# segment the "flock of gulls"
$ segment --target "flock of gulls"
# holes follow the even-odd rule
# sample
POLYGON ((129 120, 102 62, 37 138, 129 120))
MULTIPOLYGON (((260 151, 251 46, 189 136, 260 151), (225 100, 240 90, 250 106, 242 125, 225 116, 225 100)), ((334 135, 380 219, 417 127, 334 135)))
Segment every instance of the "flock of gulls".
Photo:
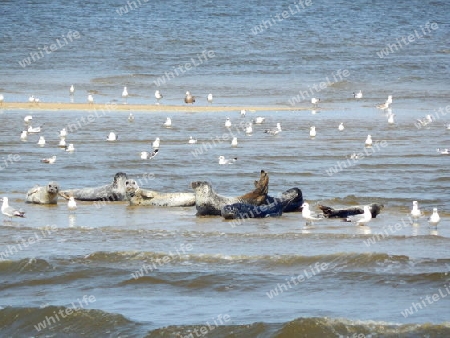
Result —
MULTIPOLYGON (((11 219, 14 217, 24 217, 25 211, 10 206, 8 197, 4 197, 0 199, 2 202, 1 213, 11 219)), ((349 217, 346 221, 353 222, 359 225, 364 225, 371 221, 372 215, 369 206, 364 206, 364 213, 349 217)), ((316 214, 311 211, 308 203, 304 202, 302 206, 302 216, 305 220, 307 225, 312 225, 314 221, 322 219, 323 215, 316 214)), ((42 125, 34 128, 31 124, 33 118, 30 114, 24 117, 24 123, 29 124, 27 130, 22 131, 20 136, 21 140, 26 141, 28 134, 36 134, 41 132, 42 125)), ((387 120, 389 124, 395 124, 394 115, 389 106, 394 102, 391 94, 385 102, 375 107, 386 112, 387 120)), ((140 158, 144 160, 148 160, 153 158, 158 154, 160 145, 160 138, 158 137, 152 142, 152 151, 141 151, 140 158)), ((63 128, 59 134, 60 139, 59 146, 72 153, 76 149, 72 143, 66 144, 67 129, 63 128)), ((253 124, 262 124, 266 121, 264 117, 258 116, 250 122, 246 124, 244 129, 246 134, 252 134, 253 130, 253 124)), ((413 205, 410 214, 414 222, 425 215, 419 209, 417 201, 413 201, 413 205)), ((440 217, 437 211, 437 208, 433 208, 433 214, 427 219, 430 226, 436 227, 440 221, 440 217)), ((274 136, 282 132, 281 124, 277 123, 275 128, 271 129, 265 129, 263 133, 274 136)), ((219 165, 225 165, 232 164, 238 160, 237 157, 228 159, 221 155, 218 159, 219 165)), ((417 123, 421 126, 426 126, 433 121, 433 117, 429 114, 422 119, 417 119, 417 123)), ((183 101, 187 104, 193 104, 196 98, 188 90, 183 101)), ((114 142, 118 140, 118 135, 112 130, 106 138, 107 142, 114 142)), ((77 208, 76 202, 72 196, 68 202, 68 210, 74 210, 77 208)), ((55 163, 56 155, 51 157, 42 159, 41 162, 51 164, 55 163)), ((126 105, 129 94, 126 85, 122 92, 122 97, 126 105)), ((163 96, 159 90, 156 90, 154 95, 156 100, 158 106, 163 96)), ((162 126, 168 128, 172 128, 172 120, 168 116, 162 126)), ((370 133, 366 138, 365 147, 371 147, 373 143, 370 133)), ((311 103, 315 109, 317 108, 321 98, 311 98, 311 103)), ((316 135, 316 131, 315 126, 310 126, 309 136, 313 139, 316 135)), ((231 119, 227 117, 224 124, 225 128, 232 128, 231 119)), ((39 103, 40 99, 31 95, 28 101, 31 103, 39 103)), ((361 99, 363 95, 362 91, 352 93, 355 99, 361 99)), ((87 101, 90 105, 94 103, 94 98, 92 94, 88 94, 87 101)), ((45 146, 45 139, 41 135, 37 143, 40 146, 45 146)), ((237 138, 233 137, 231 141, 231 146, 235 148, 238 144, 237 138)), ((438 147, 437 151, 446 155, 450 154, 449 149, 439 149, 438 147)), ((213 95, 208 93, 207 101, 211 105, 213 101, 213 95)), ((197 140, 190 136, 188 142, 190 144, 196 144, 197 140)), ((74 95, 75 89, 72 84, 69 89, 70 96, 74 95)), ((338 126, 338 131, 342 131, 346 128, 342 122, 338 126)), ((131 112, 128 117, 128 122, 134 122, 134 117, 131 112)), ((0 94, 0 106, 3 105, 4 99, 3 94, 0 94)), ((350 155, 350 159, 357 159, 356 152, 350 155)), ((246 114, 246 110, 242 109, 240 113, 243 118, 246 114)), ((450 131, 450 123, 447 127, 450 131)))

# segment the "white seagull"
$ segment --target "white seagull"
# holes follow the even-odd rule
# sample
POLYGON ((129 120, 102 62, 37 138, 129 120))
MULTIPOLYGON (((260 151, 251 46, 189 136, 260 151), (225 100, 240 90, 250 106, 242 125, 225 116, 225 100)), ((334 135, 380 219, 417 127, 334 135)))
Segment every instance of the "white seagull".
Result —
POLYGON ((0 94, 0 106, 3 106, 4 99, 4 95, 2 94, 0 94))
POLYGON ((281 124, 279 123, 278 122, 275 129, 266 129, 264 132, 268 134, 273 136, 278 134, 278 133, 282 131, 281 124))
POLYGON ((225 126, 226 128, 230 128, 232 125, 230 118, 227 117, 225 122, 225 126))
POLYGON ((231 164, 235 162, 236 160, 237 162, 237 157, 230 159, 225 159, 225 157, 223 156, 219 156, 219 164, 222 165, 231 164))
POLYGON ((172 126, 172 122, 170 117, 167 117, 165 122, 162 124, 167 128, 168 128, 172 126))
POLYGON ((246 113, 246 110, 244 109, 243 108, 240 112, 241 117, 245 117, 246 113))
POLYGON ((27 130, 28 133, 40 133, 41 131, 41 126, 37 127, 34 127, 34 128, 31 126, 29 126, 27 130))
POLYGON ((188 90, 185 95, 185 97, 184 102, 188 104, 188 103, 192 103, 191 104, 195 102, 195 97, 191 95, 191 94, 188 90))
POLYGON ((353 92, 353 95, 355 99, 361 99, 363 96, 362 92, 360 89, 358 93, 353 92))
POLYGON ((62 148, 65 148, 66 147, 66 143, 65 138, 61 138, 59 143, 58 146, 62 148))
POLYGON ((46 143, 44 136, 40 136, 39 140, 38 140, 37 144, 41 146, 44 146, 46 143))
POLYGON ((140 158, 143 159, 151 159, 157 155, 159 151, 159 149, 155 149, 152 153, 144 151, 140 153, 140 158))
POLYGON ((233 137, 232 141, 231 142, 231 146, 233 147, 237 147, 238 143, 237 137, 233 137))
POLYGON ((89 94, 87 99, 88 103, 88 104, 93 105, 94 101, 93 95, 91 94, 89 94))
POLYGON ((340 131, 343 131, 345 128, 343 123, 341 122, 338 127, 339 132, 340 131))
POLYGON ((207 99, 208 103, 211 104, 212 104, 213 100, 213 96, 210 92, 210 94, 208 94, 207 99))
POLYGON ((3 201, 1 209, 2 214, 7 216, 11 219, 10 220, 15 216, 16 217, 24 217, 25 212, 21 210, 18 210, 10 206, 9 205, 8 201, 8 197, 3 197, 1 200, 3 201))
POLYGON ((28 133, 25 129, 24 132, 23 130, 20 136, 21 140, 25 141, 27 139, 28 133))
POLYGON ((153 141, 152 145, 153 149, 159 149, 160 145, 160 139, 159 137, 155 137, 157 138, 153 141))
POLYGON ((447 148, 443 149, 437 148, 437 152, 438 152, 443 155, 450 155, 449 149, 447 148))
POLYGON ((314 138, 316 135, 316 131, 315 126, 311 126, 310 128, 310 132, 309 134, 311 138, 314 138))
POLYGON ((433 227, 437 227, 437 226, 440 221, 440 217, 438 213, 437 208, 433 208, 433 212, 431 216, 429 217, 428 221, 429 225, 433 227))
POLYGON ((313 221, 316 221, 321 219, 322 218, 317 215, 312 213, 309 207, 309 203, 305 202, 302 205, 302 216, 306 221, 306 225, 313 225, 313 221))
POLYGON ((195 140, 191 135, 188 141, 189 144, 196 144, 197 142, 196 138, 195 140))
POLYGON ((29 102, 31 103, 35 103, 35 99, 36 100, 34 96, 35 95, 31 95, 28 99, 29 102))
POLYGON ((311 98, 311 103, 315 106, 313 107, 317 107, 319 102, 320 102, 320 98, 311 98))
POLYGON ((251 121, 250 123, 249 123, 245 126, 245 130, 246 134, 250 135, 251 133, 252 135, 253 129, 251 121))
POLYGON ((364 213, 362 214, 351 216, 347 218, 347 221, 354 222, 358 225, 364 225, 369 222, 370 222, 372 218, 372 214, 368 205, 365 205, 364 208, 364 213))
POLYGON ((59 134, 60 138, 65 138, 67 136, 67 132, 66 128, 63 128, 60 132, 59 134))
POLYGON ((69 93, 71 96, 74 95, 75 89, 73 84, 72 84, 69 89, 69 93))
POLYGON ((253 123, 257 124, 261 124, 264 123, 265 119, 264 117, 259 116, 257 117, 253 120, 253 123))
POLYGON ((134 120, 134 116, 131 112, 128 117, 128 121, 131 122, 135 121, 134 120))
POLYGON ((32 119, 32 115, 26 115, 24 118, 24 122, 29 123, 32 119))
POLYGON ((421 126, 425 126, 431 123, 432 121, 433 123, 433 117, 429 114, 428 114, 424 117, 426 118, 421 119, 417 119, 417 121, 421 126))
POLYGON ((108 136, 106 140, 109 141, 116 141, 118 140, 118 136, 113 132, 111 131, 108 136))
POLYGON ((127 103, 127 99, 129 95, 127 89, 127 87, 125 86, 122 93, 122 98, 124 98, 124 104, 126 104, 127 103))
POLYGON ((388 113, 388 118, 387 120, 388 124, 394 124, 395 122, 394 118, 395 114, 391 113, 389 115, 388 113))
POLYGON ((155 103, 159 105, 161 103, 159 102, 163 97, 163 96, 160 92, 159 90, 156 90, 154 95, 155 95, 156 100, 158 101, 155 103))
POLYGON ((73 196, 70 196, 67 204, 69 210, 75 210, 77 209, 77 205, 75 200, 73 196))
POLYGON ((420 210, 418 206, 418 201, 413 201, 413 206, 411 212, 410 211, 411 216, 413 219, 415 221, 422 216, 422 212, 420 210))
POLYGON ((366 139, 365 144, 366 147, 371 147, 373 142, 370 134, 369 134, 366 139))
POLYGON ((72 144, 68 144, 70 145, 66 146, 65 151, 70 152, 76 151, 75 150, 74 145, 72 144))
POLYGON ((55 163, 56 160, 56 156, 53 156, 49 158, 45 158, 41 159, 41 162, 46 163, 52 164, 55 163))

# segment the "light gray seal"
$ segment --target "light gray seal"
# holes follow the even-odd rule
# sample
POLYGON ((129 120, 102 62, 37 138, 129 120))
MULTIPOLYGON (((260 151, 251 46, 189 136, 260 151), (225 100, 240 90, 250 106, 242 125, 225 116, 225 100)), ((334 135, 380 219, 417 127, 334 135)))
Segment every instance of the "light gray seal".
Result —
POLYGON ((59 190, 59 186, 57 182, 50 181, 46 186, 41 186, 37 185, 29 190, 26 195, 26 203, 45 204, 57 204, 59 190))
POLYGON ((177 207, 187 207, 195 205, 195 194, 186 192, 172 193, 164 193, 146 189, 140 188, 135 180, 129 179, 125 182, 126 188, 126 194, 127 198, 132 206, 138 205, 143 206, 177 207))
POLYGON ((236 197, 227 197, 217 194, 213 189, 210 183, 205 181, 200 181, 192 182, 191 185, 195 192, 195 204, 197 211, 197 216, 214 215, 220 215, 223 208, 227 205, 238 203, 244 203, 254 205, 260 205, 264 203, 266 199, 268 191, 269 177, 267 173, 262 169, 259 181, 255 181, 255 188, 252 192, 236 197))
POLYGON ((126 185, 125 183, 128 178, 125 173, 120 172, 115 174, 113 181, 111 184, 106 185, 98 187, 65 190, 60 192, 60 196, 68 200, 72 195, 75 200, 86 201, 122 201, 126 200, 126 185))

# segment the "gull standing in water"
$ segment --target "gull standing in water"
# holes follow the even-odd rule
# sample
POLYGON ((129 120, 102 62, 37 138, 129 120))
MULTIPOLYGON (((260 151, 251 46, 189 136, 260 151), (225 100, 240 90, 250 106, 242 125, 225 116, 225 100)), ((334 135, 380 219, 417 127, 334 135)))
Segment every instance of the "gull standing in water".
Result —
POLYGON ((77 209, 77 205, 75 200, 73 196, 70 196, 69 199, 68 204, 67 202, 68 209, 72 211, 77 209))
POLYGON ((305 202, 302 205, 302 216, 306 221, 306 225, 313 225, 313 221, 321 220, 322 218, 317 215, 312 213, 309 207, 309 203, 305 202))
POLYGON ((9 217, 10 220, 12 220, 12 217, 24 217, 25 212, 21 210, 18 210, 10 206, 9 207, 9 202, 8 197, 2 197, 4 198, 0 198, 0 201, 3 201, 1 209, 2 214, 8 217, 9 217))
POLYGON ((0 106, 3 106, 4 99, 4 95, 2 94, 0 94, 0 106))
POLYGON ((159 90, 156 90, 154 95, 155 95, 156 100, 157 100, 156 104, 158 105, 161 103, 159 102, 163 97, 163 96, 160 92, 159 90))
POLYGON ((232 141, 231 142, 231 146, 233 147, 237 147, 238 143, 237 137, 233 137, 232 141))
POLYGON ((387 118, 388 124, 393 124, 395 123, 394 116, 396 115, 391 112, 389 112, 388 115, 388 120, 387 118))
POLYGON ((372 147, 372 144, 373 142, 370 134, 369 134, 366 139, 365 144, 366 147, 372 147))
POLYGON ((353 92, 353 95, 355 99, 361 99, 363 96, 362 92, 360 89, 358 93, 353 92))
POLYGON ((172 126, 172 122, 170 117, 167 117, 165 122, 163 124, 166 128, 170 128, 172 126))
POLYGON ((185 95, 185 97, 184 102, 188 104, 189 103, 193 104, 195 101, 195 97, 191 95, 191 94, 188 90, 185 95))
POLYGON ((311 138, 314 138, 316 135, 316 131, 315 126, 311 126, 310 129, 310 133, 309 133, 311 138))
POLYGON ((251 122, 249 123, 245 126, 245 131, 247 135, 253 134, 252 133, 253 131, 252 124, 251 122))
POLYGON ((282 131, 281 124, 279 123, 278 122, 275 129, 266 129, 264 132, 268 134, 273 136, 278 134, 278 133, 282 131))
POLYGON ((191 135, 188 141, 189 144, 196 144, 197 142, 196 138, 195 140, 191 135))
POLYGON ((46 144, 45 138, 42 136, 41 135, 37 143, 38 145, 43 146, 46 144))
POLYGON ((232 125, 231 121, 229 117, 227 117, 225 122, 225 126, 226 128, 230 128, 232 125))
POLYGON ((160 139, 161 138, 157 137, 156 138, 152 144, 153 149, 159 149, 160 145, 160 139))
POLYGON ((339 132, 340 131, 343 131, 345 128, 343 123, 341 122, 338 127, 339 132))
POLYGON ((91 94, 89 94, 87 100, 89 105, 93 105, 94 101, 93 95, 91 94))
POLYGON ((74 152, 75 150, 75 149, 73 144, 69 144, 65 149, 66 152, 74 152))
POLYGON ((440 221, 440 217, 438 213, 437 208, 433 208, 433 212, 431 216, 429 217, 428 222, 431 227, 437 227, 437 226, 440 221))
POLYGON ((352 216, 347 218, 346 220, 351 222, 355 222, 358 225, 364 225, 369 222, 370 222, 372 218, 372 214, 368 205, 365 205, 364 208, 364 213, 362 214, 352 216))
POLYGON ((135 121, 134 120, 134 116, 131 112, 128 117, 128 121, 131 122, 135 121))
POLYGON ((108 136, 107 139, 107 141, 116 141, 118 140, 118 136, 113 132, 111 131, 108 136))
POLYGON ((124 104, 127 104, 127 99, 129 95, 127 89, 127 87, 125 86, 122 93, 122 98, 124 98, 124 104))
POLYGON ((241 117, 245 117, 246 113, 246 110, 244 109, 243 108, 240 112, 241 117))
POLYGON ((67 136, 67 132, 66 128, 63 128, 60 132, 59 134, 60 138, 65 138, 67 136))
POLYGON ((51 156, 53 157, 41 159, 41 162, 46 163, 52 164, 55 163, 56 159, 56 156, 51 156))
POLYGON ((311 98, 311 103, 312 103, 314 107, 318 107, 318 103, 320 102, 320 98, 311 98))
POLYGON ((230 159, 225 159, 225 157, 223 156, 219 156, 219 164, 222 165, 231 164, 235 162, 236 160, 237 162, 237 157, 230 159))
POLYGON ((419 217, 420 218, 422 216, 422 212, 420 210, 418 206, 418 201, 413 201, 413 205, 412 209, 410 213, 412 218, 413 218, 413 223, 415 223, 419 217))
POLYGON ((73 84, 72 84, 69 89, 69 95, 72 96, 74 95, 75 89, 73 84))
POLYGON ((57 145, 61 148, 65 148, 66 147, 66 143, 65 138, 61 138, 59 144, 57 145))
POLYGON ((207 99, 208 103, 211 104, 212 104, 213 100, 213 96, 210 92, 210 94, 208 94, 207 99))
POLYGON ((20 137, 22 141, 26 141, 27 139, 28 132, 25 130, 21 133, 20 137))

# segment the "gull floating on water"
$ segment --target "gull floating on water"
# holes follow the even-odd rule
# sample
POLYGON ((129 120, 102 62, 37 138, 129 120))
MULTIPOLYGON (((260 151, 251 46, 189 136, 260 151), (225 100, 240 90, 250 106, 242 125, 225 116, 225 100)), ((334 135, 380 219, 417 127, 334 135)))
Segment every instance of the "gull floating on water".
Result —
POLYGON ((65 148, 66 147, 66 143, 65 138, 61 138, 59 143, 58 146, 62 148, 65 148))
POLYGON ((75 150, 74 146, 73 144, 69 144, 65 149, 65 151, 70 152, 74 152, 75 150))
POLYGON ((350 155, 350 159, 355 160, 359 159, 359 156, 354 152, 350 155))
POLYGON ((134 120, 134 116, 131 112, 128 117, 128 121, 131 122, 135 121, 134 120))
POLYGON ((372 214, 368 205, 365 205, 363 209, 364 209, 364 213, 362 214, 352 216, 347 218, 347 221, 354 222, 358 225, 364 225, 369 222, 370 222, 372 218, 372 214))
POLYGON ((310 128, 310 132, 309 133, 311 138, 314 138, 316 135, 316 131, 315 126, 311 126, 310 128))
POLYGON ((24 132, 23 130, 20 136, 21 140, 26 140, 28 135, 28 133, 25 129, 24 132))
POLYGON ((249 123, 245 126, 245 131, 247 135, 252 134, 253 130, 252 124, 251 122, 249 123))
POLYGON ((235 162, 236 160, 237 162, 237 157, 230 159, 225 159, 225 157, 223 156, 219 156, 219 164, 222 165, 231 164, 235 162))
POLYGON ((422 126, 425 126, 431 123, 432 121, 433 123, 433 117, 429 114, 427 114, 423 119, 419 119, 415 120, 422 126))
POLYGON ((77 205, 75 200, 73 196, 70 196, 67 204, 69 210, 75 210, 77 209, 77 205))
POLYGON ((37 144, 41 146, 44 146, 46 142, 44 136, 40 136, 39 140, 38 140, 37 144))
POLYGON ((29 126, 27 130, 28 133, 40 133, 41 131, 41 126, 37 127, 34 127, 34 128, 31 126, 29 126))
POLYGON ((355 99, 361 99, 363 96, 362 92, 360 89, 358 93, 353 92, 353 95, 355 99))
POLYGON ((2 214, 5 215, 10 218, 11 221, 12 217, 24 217, 25 212, 21 210, 18 210, 10 206, 9 205, 8 201, 8 197, 3 197, 1 200, 3 201, 1 209, 2 214))
POLYGON ((225 126, 226 128, 230 128, 232 125, 231 120, 230 122, 230 118, 227 117, 225 122, 225 126))
POLYGON ((53 164, 56 160, 56 156, 53 156, 49 158, 45 158, 41 159, 41 162, 46 163, 53 164))
POLYGON ((372 139, 371 135, 369 134, 366 139, 365 144, 366 147, 371 147, 373 142, 372 139))
POLYGON ((188 141, 189 144, 196 144, 197 142, 196 138, 195 140, 191 135, 188 141))
POLYGON ((323 218, 318 215, 312 213, 309 206, 309 203, 305 202, 302 205, 302 219, 303 217, 306 221, 306 225, 313 225, 313 221, 321 220, 323 218))
POLYGON ((253 123, 257 124, 261 124, 264 123, 265 119, 264 117, 259 116, 257 117, 253 120, 253 123))
POLYGON ((65 138, 67 136, 67 132, 66 128, 63 128, 60 132, 59 134, 60 138, 65 138))
POLYGON ((273 136, 277 134, 282 131, 281 124, 279 123, 278 122, 275 129, 266 129, 264 132, 268 134, 273 136))
POLYGON ((160 145, 160 139, 159 137, 155 137, 157 138, 153 141, 152 145, 153 149, 159 149, 160 145))
POLYGON ((118 140, 118 136, 113 132, 111 131, 108 136, 107 139, 107 141, 114 141, 118 140))
POLYGON ((187 90, 185 97, 184 102, 188 104, 188 103, 192 103, 191 104, 195 102, 195 97, 191 95, 192 94, 188 91, 187 90))
POLYGON ((438 152, 443 155, 449 155, 450 153, 448 148, 443 149, 437 148, 437 152, 438 152))
POLYGON ((127 99, 129 95, 127 89, 127 87, 125 86, 122 93, 122 99, 123 97, 125 102, 123 103, 125 104, 127 103, 127 99))
POLYGON ((207 99, 208 103, 211 104, 212 104, 213 100, 213 96, 210 92, 210 94, 208 94, 207 99))
POLYGON ((159 105, 161 103, 159 102, 163 97, 163 96, 160 92, 159 90, 156 90, 154 95, 155 95, 156 100, 158 101, 155 103, 159 105))
POLYGON ((433 227, 437 227, 437 226, 440 221, 440 217, 438 213, 437 208, 433 208, 433 212, 431 216, 429 217, 428 221, 429 225, 433 227))
POLYGON ((420 210, 418 206, 418 201, 413 201, 413 206, 411 212, 410 211, 411 216, 413 219, 415 221, 422 216, 422 212, 420 210))
POLYGON ((163 124, 166 128, 167 126, 167 128, 172 126, 172 122, 170 117, 167 117, 165 122, 163 124))
POLYGON ((33 115, 28 115, 24 117, 24 121, 27 123, 28 123, 33 119, 32 116, 33 115))
POLYGON ((237 137, 233 137, 232 141, 231 142, 231 146, 233 147, 237 147, 238 143, 237 137))
POLYGON ((338 127, 339 132, 340 131, 343 131, 345 128, 343 123, 341 122, 338 127))
POLYGON ((140 153, 140 158, 143 159, 151 159, 157 155, 159 151, 159 149, 155 149, 152 153, 144 151, 140 153))
POLYGON ((241 117, 245 117, 246 113, 246 110, 244 109, 243 108, 240 112, 241 117))
POLYGON ((320 102, 320 98, 311 98, 311 103, 315 106, 313 107, 317 107, 319 102, 320 102))
POLYGON ((395 122, 394 118, 395 114, 391 113, 389 114, 388 115, 388 120, 387 118, 388 124, 394 124, 395 122))

